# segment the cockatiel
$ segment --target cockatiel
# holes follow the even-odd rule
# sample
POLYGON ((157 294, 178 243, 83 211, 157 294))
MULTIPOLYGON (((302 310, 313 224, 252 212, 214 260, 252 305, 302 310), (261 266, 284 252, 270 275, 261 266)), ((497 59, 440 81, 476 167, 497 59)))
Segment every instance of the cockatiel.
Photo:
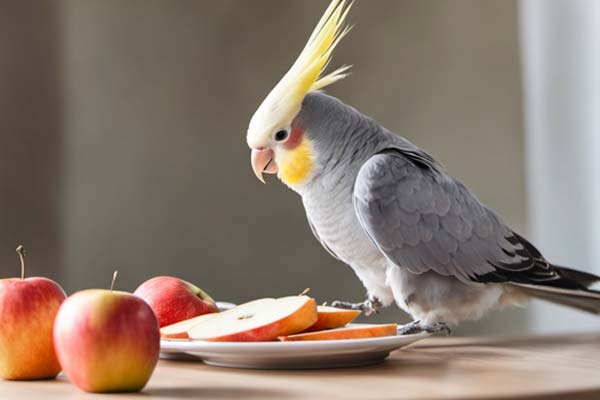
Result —
POLYGON ((344 21, 351 6, 344 0, 332 0, 295 63, 264 100, 251 119, 247 134, 247 142, 251 149, 251 163, 255 174, 264 184, 263 173, 277 174, 280 180, 300 195, 313 233, 330 254, 351 266, 367 290, 367 300, 362 303, 334 302, 336 306, 363 309, 367 315, 394 302, 412 316, 415 322, 404 327, 403 333, 446 329, 462 320, 479 318, 493 308, 520 303, 530 296, 600 314, 600 292, 588 289, 599 277, 586 273, 550 264, 531 243, 509 228, 495 212, 484 205, 460 182, 448 174, 442 165, 418 147, 337 99, 320 92, 323 88, 347 76, 349 65, 324 75, 335 47, 349 30, 344 21))

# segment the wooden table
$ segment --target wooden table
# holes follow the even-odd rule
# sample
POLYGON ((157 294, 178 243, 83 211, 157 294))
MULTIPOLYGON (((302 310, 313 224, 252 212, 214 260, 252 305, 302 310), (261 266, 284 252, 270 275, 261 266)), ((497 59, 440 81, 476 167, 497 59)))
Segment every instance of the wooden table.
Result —
POLYGON ((150 382, 141 394, 99 395, 81 393, 61 375, 57 380, 30 382, 0 382, 0 400, 52 399, 105 399, 112 397, 127 399, 258 399, 263 400, 287 398, 299 399, 485 399, 525 398, 530 399, 600 399, 600 333, 580 335, 518 338, 429 338, 392 354, 385 363, 375 366, 351 369, 288 371, 268 371, 219 368, 192 361, 160 361, 150 382))

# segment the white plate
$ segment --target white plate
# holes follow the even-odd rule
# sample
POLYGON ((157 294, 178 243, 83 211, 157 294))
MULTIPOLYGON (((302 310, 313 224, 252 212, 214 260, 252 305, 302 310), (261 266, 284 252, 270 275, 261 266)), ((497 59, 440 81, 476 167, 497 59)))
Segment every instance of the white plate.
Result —
MULTIPOLYGON (((207 364, 215 366, 241 368, 270 369, 301 369, 350 367, 374 364, 381 362, 388 356, 391 351, 398 349, 428 336, 427 332, 413 335, 392 336, 362 339, 284 342, 213 342, 182 339, 161 339, 161 357, 166 358, 198 358, 207 364)), ((356 326, 362 324, 350 324, 356 326)))

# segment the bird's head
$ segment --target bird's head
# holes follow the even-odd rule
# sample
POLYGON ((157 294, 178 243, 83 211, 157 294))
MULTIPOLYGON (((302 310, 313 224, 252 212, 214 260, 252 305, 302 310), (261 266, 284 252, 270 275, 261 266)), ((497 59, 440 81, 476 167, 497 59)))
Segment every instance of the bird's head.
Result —
POLYGON ((253 170, 258 179, 264 183, 263 173, 276 173, 283 182, 292 187, 299 185, 308 179, 314 167, 315 159, 313 144, 297 118, 301 110, 304 97, 309 93, 323 88, 347 76, 350 66, 343 66, 328 74, 322 75, 329 62, 334 48, 350 29, 344 22, 352 4, 344 0, 333 0, 312 33, 306 45, 293 65, 263 101, 251 119, 247 134, 247 142, 252 150, 251 161, 253 170))

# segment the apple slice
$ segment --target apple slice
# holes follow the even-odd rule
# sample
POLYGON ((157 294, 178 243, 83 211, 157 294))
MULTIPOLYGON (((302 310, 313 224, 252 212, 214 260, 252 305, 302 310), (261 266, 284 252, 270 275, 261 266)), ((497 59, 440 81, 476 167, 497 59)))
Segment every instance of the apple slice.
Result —
POLYGON ((188 331, 188 338, 211 341, 272 341, 277 339, 278 337, 300 332, 317 322, 317 308, 314 299, 307 296, 291 296, 277 299, 269 298, 255 300, 217 314, 194 325, 188 331))
POLYGON ((306 331, 307 332, 317 331, 342 327, 354 320, 361 312, 360 310, 351 310, 325 306, 318 306, 317 309, 318 315, 318 319, 316 323, 309 327, 306 331))
POLYGON ((367 338, 388 336, 392 336, 396 335, 397 329, 397 324, 375 324, 371 325, 363 325, 346 327, 313 332, 302 333, 279 337, 278 339, 282 341, 296 341, 319 340, 337 340, 350 339, 367 338))
POLYGON ((219 313, 211 313, 209 314, 205 314, 185 320, 160 328, 160 334, 162 338, 175 339, 189 339, 188 332, 189 329, 205 320, 213 317, 219 313))

